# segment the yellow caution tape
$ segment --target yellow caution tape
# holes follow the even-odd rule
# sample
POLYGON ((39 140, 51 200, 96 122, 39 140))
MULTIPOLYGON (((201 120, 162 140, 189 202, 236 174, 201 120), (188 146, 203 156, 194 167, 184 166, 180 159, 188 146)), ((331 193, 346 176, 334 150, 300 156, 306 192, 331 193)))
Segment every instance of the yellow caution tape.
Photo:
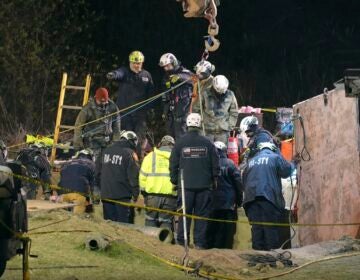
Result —
MULTIPOLYGON (((109 202, 129 207, 137 208, 146 210, 153 211, 170 214, 176 216, 185 216, 189 218, 200 220, 211 221, 217 222, 247 224, 254 225, 277 226, 281 226, 285 227, 289 226, 300 227, 316 227, 323 226, 327 227, 332 226, 356 226, 360 225, 360 222, 346 223, 318 223, 314 224, 308 223, 284 223, 262 222, 250 222, 235 220, 229 220, 217 219, 188 214, 183 214, 178 212, 162 209, 146 206, 139 205, 134 203, 129 203, 116 200, 112 199, 101 198, 102 201, 109 202)), ((45 182, 21 175, 16 174, 8 173, 10 175, 29 182, 39 185, 43 185, 55 190, 62 190, 66 192, 71 192, 81 194, 79 195, 87 196, 88 194, 83 193, 74 191, 69 188, 65 188, 58 185, 46 183, 45 182)), ((0 171, 5 173, 5 171, 0 171)))

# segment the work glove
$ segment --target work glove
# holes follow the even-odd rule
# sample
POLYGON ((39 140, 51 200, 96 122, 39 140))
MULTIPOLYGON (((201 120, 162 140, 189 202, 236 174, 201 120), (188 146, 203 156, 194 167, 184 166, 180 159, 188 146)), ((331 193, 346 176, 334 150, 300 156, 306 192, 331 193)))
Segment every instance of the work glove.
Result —
POLYGON ((172 75, 171 74, 170 79, 171 84, 174 84, 178 82, 180 78, 180 76, 178 75, 172 75))
POLYGON ((115 72, 110 72, 106 74, 106 78, 109 80, 111 80, 115 79, 115 72))
POLYGON ((138 199, 138 196, 134 196, 132 197, 133 203, 136 203, 138 199))

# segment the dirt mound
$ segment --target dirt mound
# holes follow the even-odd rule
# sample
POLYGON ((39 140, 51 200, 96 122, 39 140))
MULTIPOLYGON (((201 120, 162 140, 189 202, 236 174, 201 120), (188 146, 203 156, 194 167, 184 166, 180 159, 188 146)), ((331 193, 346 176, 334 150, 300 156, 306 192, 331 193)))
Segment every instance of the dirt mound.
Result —
MULTIPOLYGON (((210 250, 199 250, 189 249, 189 266, 196 267, 203 273, 211 273, 216 275, 239 278, 270 277, 287 271, 293 269, 281 264, 281 256, 291 257, 292 263, 300 266, 308 262, 312 261, 336 254, 359 250, 360 245, 360 241, 349 238, 343 238, 342 240, 325 242, 308 246, 301 248, 288 250, 284 255, 282 250, 278 250, 271 252, 265 252, 249 250, 244 251, 212 249, 210 250), (253 262, 253 260, 262 260, 269 255, 275 257, 277 261, 275 265, 264 264, 253 262), (247 266, 252 262, 253 267, 247 266)), ((35 213, 30 215, 30 229, 29 233, 30 237, 34 237, 41 235, 41 239, 45 244, 54 242, 54 239, 61 238, 61 233, 66 232, 74 236, 74 240, 85 242, 86 236, 90 233, 98 233, 106 237, 111 242, 124 242, 139 251, 145 254, 150 255, 168 263, 181 264, 184 254, 184 248, 180 246, 163 243, 156 239, 130 227, 105 221, 98 215, 89 216, 91 215, 76 216, 64 210, 58 210, 48 213, 35 213), (46 234, 46 232, 51 232, 54 234, 46 234)), ((60 255, 65 253, 57 252, 60 255)))

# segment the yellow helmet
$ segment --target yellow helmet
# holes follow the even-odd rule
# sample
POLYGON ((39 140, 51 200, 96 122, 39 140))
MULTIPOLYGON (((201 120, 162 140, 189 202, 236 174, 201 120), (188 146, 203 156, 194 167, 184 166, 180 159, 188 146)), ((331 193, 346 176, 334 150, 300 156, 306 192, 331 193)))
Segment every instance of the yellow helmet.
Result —
POLYGON ((138 51, 134 51, 130 53, 129 58, 129 62, 136 63, 143 63, 145 58, 142 52, 138 51))

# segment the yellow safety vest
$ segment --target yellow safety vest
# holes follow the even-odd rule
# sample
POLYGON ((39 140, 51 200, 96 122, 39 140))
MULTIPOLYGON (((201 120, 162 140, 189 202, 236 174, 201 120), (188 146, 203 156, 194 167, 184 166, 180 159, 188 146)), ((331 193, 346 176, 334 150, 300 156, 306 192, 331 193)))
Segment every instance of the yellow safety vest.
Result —
POLYGON ((141 190, 147 193, 152 194, 161 194, 172 195, 176 196, 176 191, 173 190, 173 186, 170 181, 169 162, 170 155, 170 151, 161 150, 154 148, 154 151, 148 154, 144 159, 141 166, 139 177, 139 183, 141 190))

